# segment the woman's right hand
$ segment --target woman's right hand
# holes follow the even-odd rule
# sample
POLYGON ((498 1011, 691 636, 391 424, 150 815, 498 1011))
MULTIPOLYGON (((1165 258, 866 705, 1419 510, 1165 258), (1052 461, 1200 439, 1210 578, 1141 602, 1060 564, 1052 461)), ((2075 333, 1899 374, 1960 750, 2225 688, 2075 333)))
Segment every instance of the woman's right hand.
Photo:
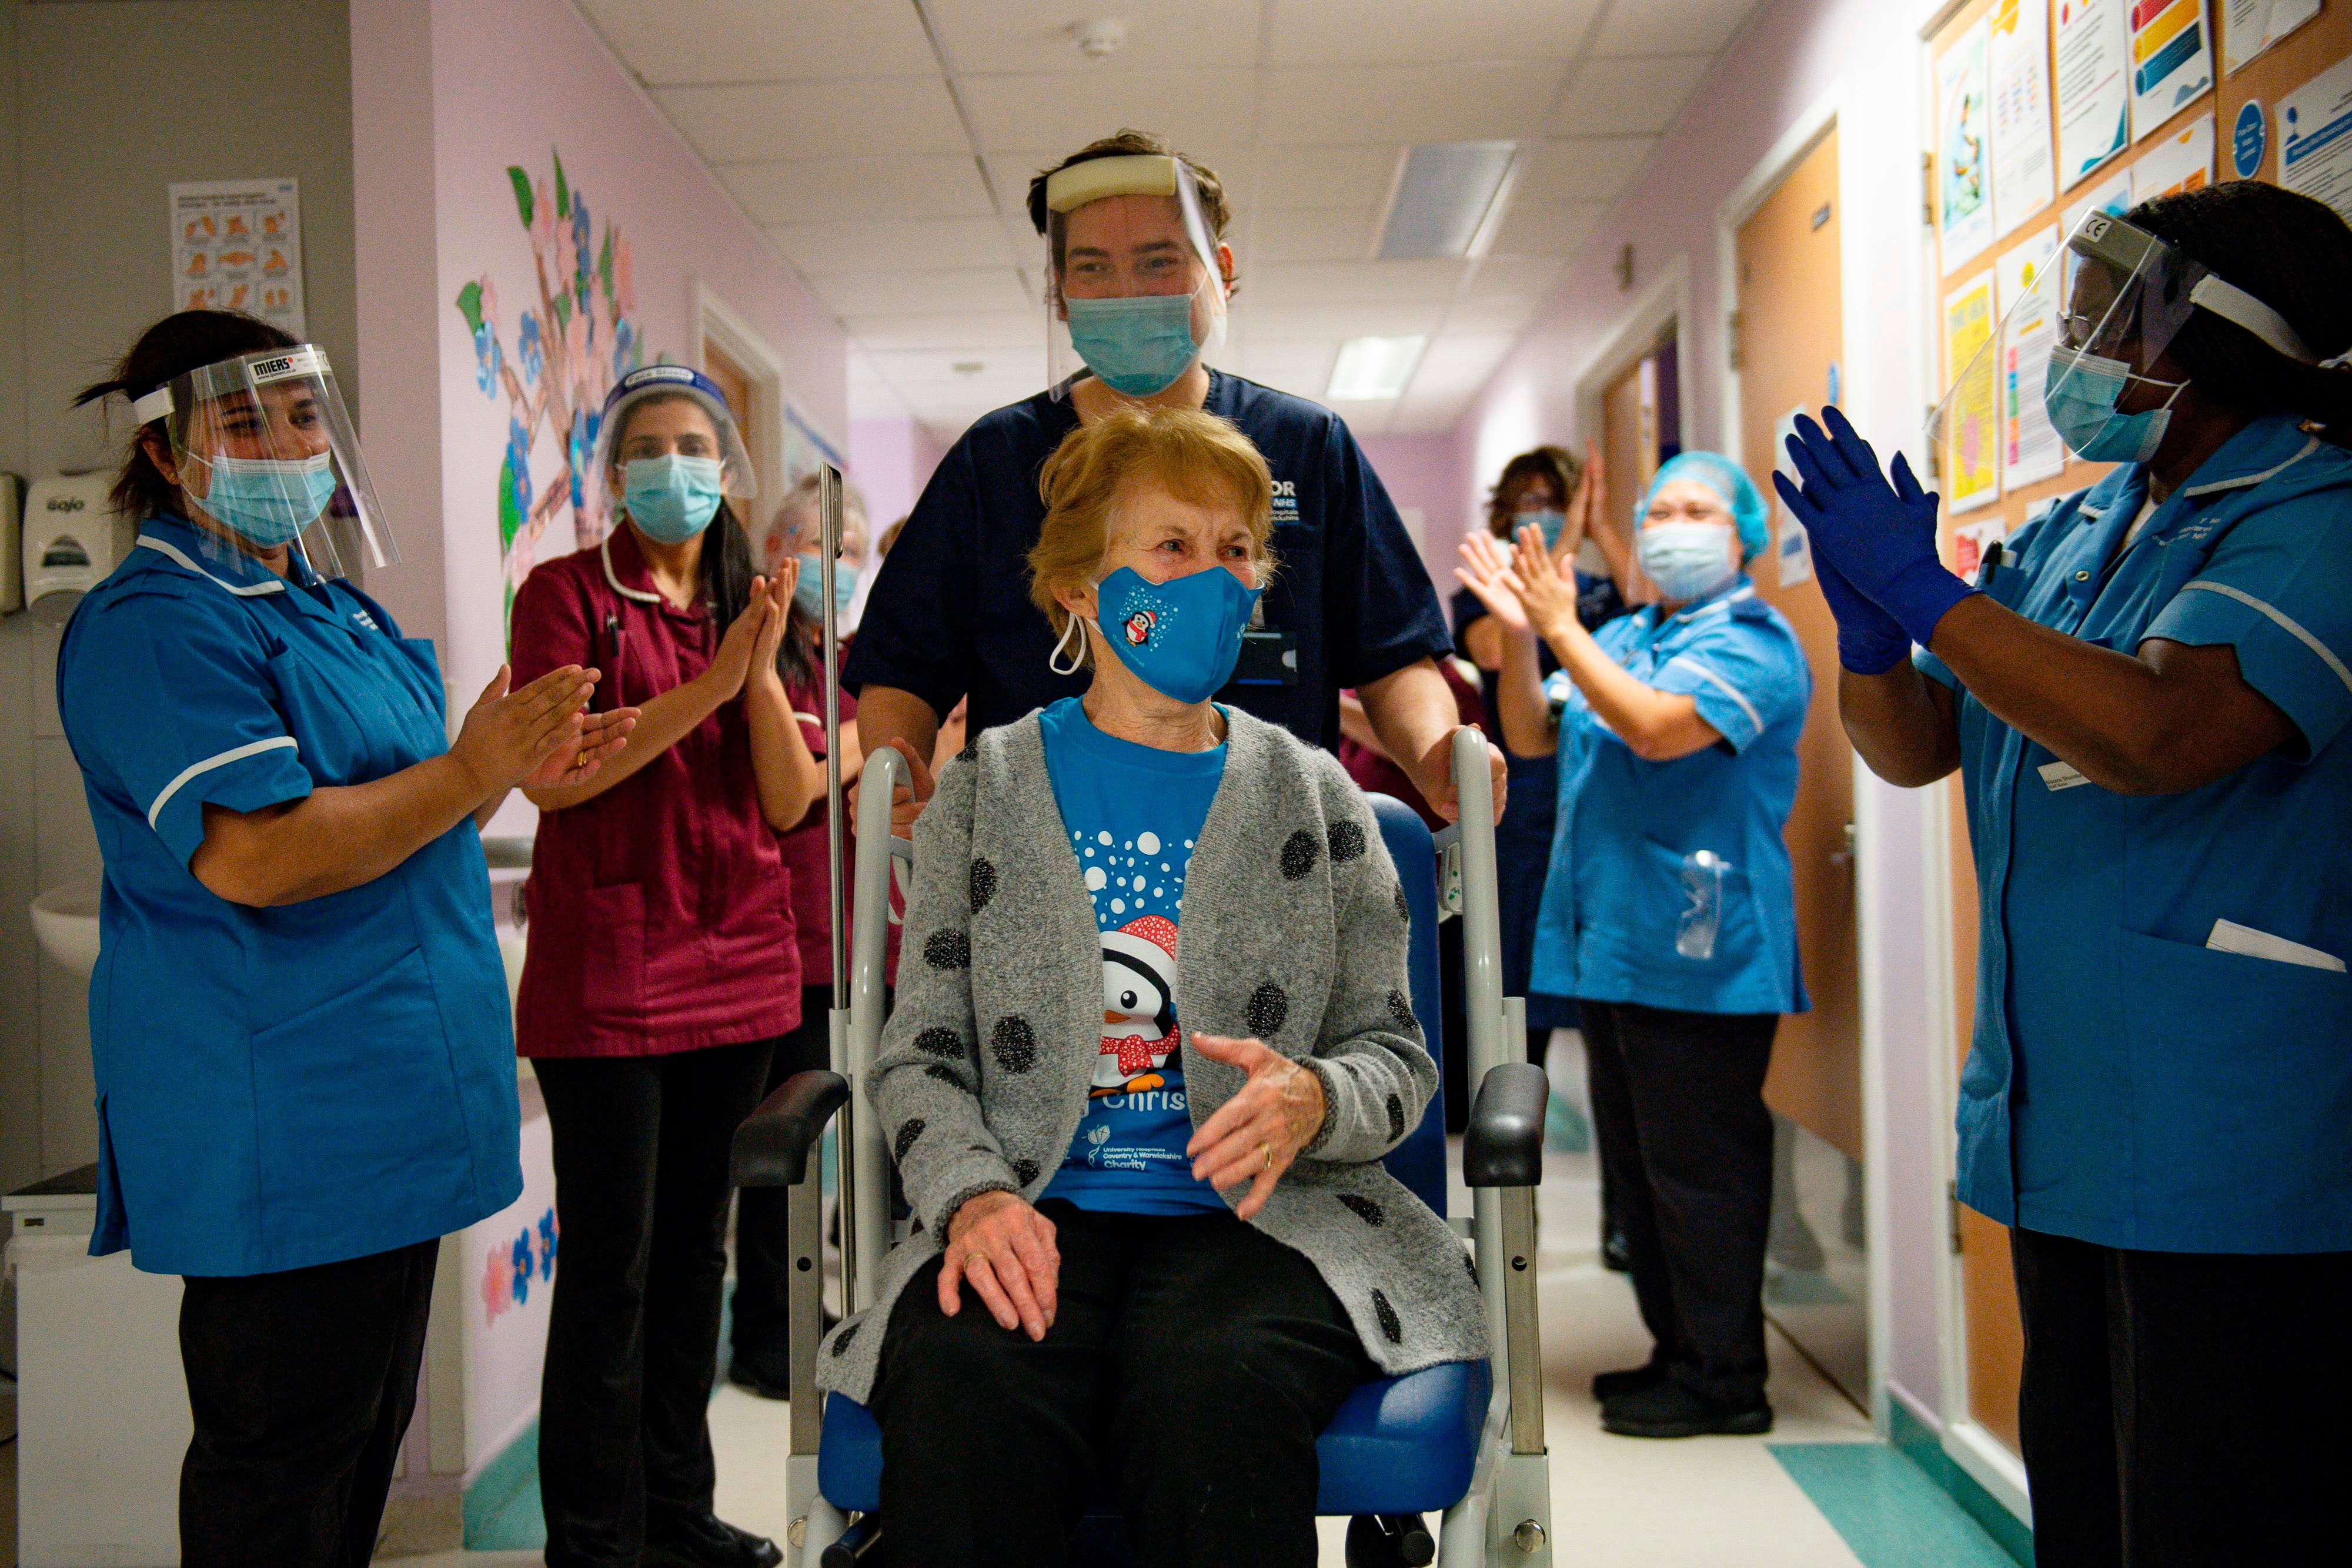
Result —
POLYGON ((1003 1329, 1025 1331, 1033 1341, 1041 1341, 1055 1318, 1059 1258, 1054 1225, 1016 1193, 994 1189, 969 1198, 950 1219, 938 1288, 940 1311, 950 1317, 961 1312, 960 1281, 967 1281, 1003 1329))
POLYGON ((743 690, 756 653, 777 611, 763 577, 754 577, 746 607, 729 626, 711 662, 700 678, 711 683, 719 702, 730 700, 743 690))
POLYGON ((449 754, 464 769, 485 800, 528 781, 550 758, 567 747, 579 751, 583 710, 600 675, 598 671, 573 664, 553 670, 518 691, 508 691, 511 667, 503 664, 467 713, 449 754))

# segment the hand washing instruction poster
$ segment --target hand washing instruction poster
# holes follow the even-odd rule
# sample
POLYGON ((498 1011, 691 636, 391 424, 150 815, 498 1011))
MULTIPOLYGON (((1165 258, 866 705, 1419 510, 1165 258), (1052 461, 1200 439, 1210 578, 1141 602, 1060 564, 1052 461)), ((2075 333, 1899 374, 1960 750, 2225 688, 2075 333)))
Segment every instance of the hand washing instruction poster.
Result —
POLYGON ((2011 489, 2059 475, 2067 453, 2048 417, 2042 395, 2057 331, 2055 296, 2034 288, 2046 268, 2053 265, 2061 235, 2054 226, 2011 248, 1998 260, 1995 308, 2005 315, 2020 304, 2026 307, 2008 322, 1997 372, 2004 483, 2011 489))
MULTIPOLYGON (((1801 522, 1779 496, 1775 487, 1773 507, 1775 527, 1773 551, 1778 563, 1780 586, 1787 588, 1810 580, 1813 575, 1809 538, 1801 522)), ((1796 436, 1798 416, 1809 412, 1801 406, 1784 414, 1774 425, 1774 470, 1787 475, 1793 484, 1801 480, 1787 444, 1796 436)))
POLYGON ((1988 29, 1982 21, 1969 29, 1937 62, 1938 116, 1938 160, 1942 173, 1939 202, 1942 271, 1951 272, 1980 254, 1994 238, 1993 181, 1988 29))
POLYGON ((2049 11, 2046 0, 2001 0, 1990 16, 1990 71, 1992 141, 1992 189, 1996 233, 2003 237, 2054 200, 2054 152, 2052 136, 2048 67, 2049 11))
POLYGON ((2148 137, 2213 85, 2212 55, 2203 0, 2135 0, 2131 11, 2132 122, 2136 140, 2148 137))
POLYGON ((2352 220, 2352 58, 2347 58, 2279 100, 2276 123, 2280 147, 2278 180, 2282 186, 2322 200, 2352 220))
POLYGON ((171 225, 174 309, 219 309, 241 311, 264 319, 300 340, 305 337, 298 181, 282 179, 170 183, 167 197, 171 225))
POLYGON ((2321 0, 2222 0, 2221 31, 2224 71, 2232 74, 2321 12, 2321 0))
POLYGON ((2071 188, 2127 147, 2130 79, 2126 71, 2128 39, 2125 0, 2058 0, 2056 10, 2054 96, 2058 127, 2059 182, 2062 189, 2071 188))
POLYGON ((1999 485, 1996 355, 1981 352, 1992 338, 1994 273, 1990 270, 1962 285, 1946 298, 1943 331, 1947 371, 1955 378, 1945 430, 1941 467, 1946 508, 1957 514, 1997 500, 1999 485))

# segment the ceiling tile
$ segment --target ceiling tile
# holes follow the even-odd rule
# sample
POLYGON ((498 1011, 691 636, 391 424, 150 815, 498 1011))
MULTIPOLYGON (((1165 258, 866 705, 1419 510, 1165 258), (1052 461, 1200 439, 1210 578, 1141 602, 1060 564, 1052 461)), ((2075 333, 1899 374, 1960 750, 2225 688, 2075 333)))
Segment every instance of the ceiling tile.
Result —
MULTIPOLYGON (((1004 205, 1009 226, 1016 226, 1033 246, 1040 243, 1026 216, 1027 189, 1035 173, 1055 166, 1093 136, 1071 141, 1058 151, 1023 150, 989 152, 982 156, 999 200, 1004 205)), ((1250 177, 1249 158, 1244 152, 1228 144, 1189 145, 1180 141, 1174 143, 1193 162, 1215 173, 1226 194, 1230 211, 1244 214, 1251 208, 1250 193, 1255 183, 1250 177)))
POLYGON ((1581 246, 1608 209, 1605 203, 1513 203, 1496 230, 1490 249, 1500 255, 1570 255, 1581 246))
POLYGON ((1053 147, 1055 159, 1126 126, 1155 133, 1187 152, 1228 138, 1234 128, 1250 122, 1253 73, 1244 66, 1218 69, 1107 70, 1073 75, 1020 74, 958 77, 958 87, 983 152, 1053 147))
POLYGON ((1579 65, 1548 131, 1564 136, 1660 133, 1671 125, 1712 62, 1709 56, 1685 54, 1635 58, 1589 59, 1579 65))
POLYGON ((1249 234, 1249 254, 1244 264, 1362 260, 1370 256, 1373 247, 1375 210, 1368 206, 1350 210, 1286 210, 1257 213, 1249 234))
POLYGON ((961 77, 979 73, 1081 73, 1225 66, 1255 58, 1259 7, 1256 0, 1186 0, 1184 5, 1123 8, 1114 13, 1125 35, 1109 58, 1092 60, 1080 50, 1069 29, 1086 15, 1065 0, 926 0, 950 68, 961 77))
POLYGON ((1490 255, 1479 262, 1464 286, 1459 303, 1475 302, 1499 296, 1517 296, 1537 300, 1549 294, 1559 278, 1564 264, 1557 257, 1490 255))
POLYGON ((1265 149, 1259 154, 1258 184, 1265 199, 1258 205, 1266 209, 1290 210, 1337 207, 1376 207, 1385 200, 1395 175, 1401 151, 1395 144, 1372 144, 1318 147, 1281 146, 1265 149))
POLYGON ((866 223, 821 223, 771 226, 768 231, 790 260, 808 277, 869 271, 925 272, 1013 264, 1015 257, 994 217, 866 223))
POLYGON ((717 165, 716 173, 761 224, 767 225, 991 216, 992 208, 974 162, 968 153, 907 157, 813 159, 717 165))
POLYGON ((1593 39, 1591 52, 1596 55, 1647 55, 1695 52, 1713 53, 1724 47, 1758 4, 1758 0, 1615 0, 1593 39))
POLYGON ((1274 63, 1308 65, 1417 63, 1481 59, 1569 59, 1578 54, 1601 0, 1481 0, 1475 5, 1449 5, 1439 23, 1425 6, 1398 4, 1395 0, 1283 0, 1275 7, 1267 58, 1274 63))
POLYGON ((1423 299, 1379 304, 1282 304, 1249 298, 1246 288, 1234 307, 1236 319, 1245 318, 1252 342, 1313 338, 1342 339, 1368 335, 1394 336, 1433 331, 1445 307, 1443 293, 1423 299))
POLYGON ((956 271, 871 273, 841 275, 811 279, 812 286, 831 309, 843 318, 865 315, 917 315, 961 310, 1017 312, 1027 304, 1018 275, 1009 267, 956 271))
POLYGON ((894 386, 991 379, 997 381, 1035 381, 1045 363, 1043 334, 1020 346, 898 350, 869 350, 866 356, 881 378, 894 386))
POLYGON ((1459 261, 1435 260, 1384 261, 1363 260, 1348 262, 1267 264, 1255 267, 1243 287, 1257 302, 1273 306, 1336 305, 1400 302, 1443 304, 1468 265, 1459 261))
POLYGON ((1473 332, 1517 332, 1537 315, 1540 302, 1528 297, 1499 296, 1483 299, 1456 300, 1444 316, 1446 329, 1473 332))
POLYGON ((1336 339, 1255 342, 1242 356, 1241 373, 1266 383, 1314 382, 1318 398, 1333 370, 1339 344, 1336 339))
POLYGON ((1360 436, 1389 434, 1398 399, 1363 401, 1352 400, 1329 400, 1327 404, 1343 419, 1353 434, 1360 436))
POLYGON ((1263 73, 1258 121, 1261 138, 1268 142, 1314 146, 1518 138, 1528 133, 1552 99, 1564 68, 1555 62, 1509 62, 1273 68, 1263 73))
POLYGON ((964 153, 969 148, 942 79, 935 77, 822 81, 760 86, 688 87, 656 89, 654 97, 707 162, 964 153))
POLYGON ((843 4, 814 5, 782 0, 577 0, 582 11, 631 69, 651 87, 688 83, 833 79, 845 77, 937 76, 937 63, 912 5, 843 4))
POLYGON ((923 313, 882 316, 845 313, 844 325, 853 339, 868 350, 950 349, 986 350, 1035 346, 1042 356, 1045 334, 1042 313, 1026 308, 1019 310, 986 310, 952 314, 923 313))
POLYGON ((1583 201, 1608 203, 1619 196, 1657 148, 1659 138, 1652 136, 1600 136, 1546 140, 1523 147, 1511 188, 1509 204, 1583 201))

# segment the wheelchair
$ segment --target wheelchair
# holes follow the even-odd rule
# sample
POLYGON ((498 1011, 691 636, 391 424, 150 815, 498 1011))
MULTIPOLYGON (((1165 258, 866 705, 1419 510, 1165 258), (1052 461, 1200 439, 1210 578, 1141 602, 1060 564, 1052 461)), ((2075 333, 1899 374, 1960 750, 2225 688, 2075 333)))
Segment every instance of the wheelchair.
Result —
MULTIPOLYGON (((1490 1363, 1448 1363, 1362 1385, 1320 1435, 1318 1515, 1349 1517, 1349 1568, 1546 1566, 1551 1562, 1549 1466, 1545 1448, 1535 1270, 1534 1188, 1540 1179, 1547 1079, 1525 1056, 1522 1002, 1502 997, 1488 762, 1481 737, 1457 734, 1452 758, 1463 822, 1435 837, 1410 808, 1383 795, 1370 798, 1411 910, 1411 993, 1419 1018, 1442 1019, 1436 926, 1444 917, 1464 918, 1471 1080, 1476 1086, 1463 1159, 1475 1212, 1452 1223, 1469 1239, 1494 1349, 1490 1363), (1423 1520, 1430 1511, 1443 1515, 1435 1536, 1423 1520)), ((866 1308, 887 1249, 908 1226, 878 1120, 861 1100, 883 1033, 886 915, 895 863, 911 864, 911 844, 891 835, 890 802, 906 764, 888 748, 867 758, 858 805, 855 928, 845 955, 835 716, 828 701, 828 790, 833 801, 834 1007, 830 1013, 832 1071, 799 1072, 771 1095, 736 1134, 731 1154, 734 1185, 787 1188, 791 1384, 786 1563, 802 1568, 843 1568, 882 1561, 881 1430, 867 1409, 838 1394, 819 1397, 814 1380, 823 1290, 821 1185, 814 1160, 828 1124, 835 1123, 845 1307, 866 1308)), ((1433 1097, 1422 1123, 1383 1163, 1438 1215, 1448 1212, 1443 1098, 1433 1097)), ((1080 1526, 1074 1556, 1094 1568, 1129 1563, 1124 1521, 1108 1498, 1080 1526)))

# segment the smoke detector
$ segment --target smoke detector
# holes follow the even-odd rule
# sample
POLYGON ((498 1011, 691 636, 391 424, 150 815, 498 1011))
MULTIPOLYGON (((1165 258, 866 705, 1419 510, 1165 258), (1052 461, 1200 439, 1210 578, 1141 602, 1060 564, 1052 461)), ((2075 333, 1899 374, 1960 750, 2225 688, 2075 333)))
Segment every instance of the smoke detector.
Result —
POLYGON ((1079 52, 1088 60, 1098 62, 1109 58, 1120 49, 1128 37, 1125 23, 1113 19, 1071 22, 1066 30, 1079 52))
POLYGON ((950 368, 953 374, 966 377, 977 375, 984 371, 986 368, 985 361, 978 360, 965 360, 952 362, 950 368))

